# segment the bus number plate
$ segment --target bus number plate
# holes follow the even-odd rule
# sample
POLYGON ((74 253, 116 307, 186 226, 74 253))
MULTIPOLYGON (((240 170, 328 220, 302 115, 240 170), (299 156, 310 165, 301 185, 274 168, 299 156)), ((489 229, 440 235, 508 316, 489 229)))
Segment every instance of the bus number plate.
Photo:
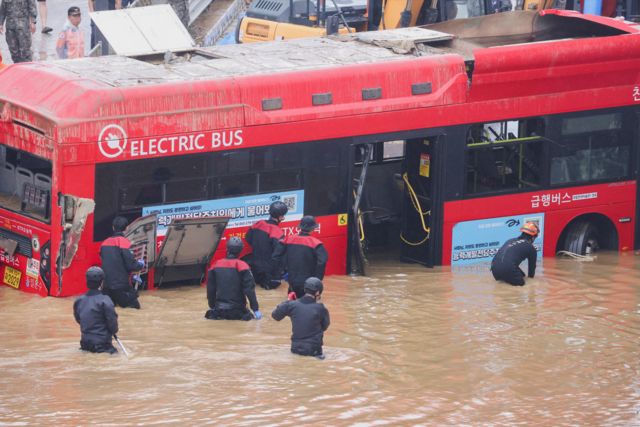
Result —
POLYGON ((20 284, 21 276, 22 273, 20 271, 10 267, 5 266, 4 275, 3 279, 4 283, 14 288, 18 289, 20 284))

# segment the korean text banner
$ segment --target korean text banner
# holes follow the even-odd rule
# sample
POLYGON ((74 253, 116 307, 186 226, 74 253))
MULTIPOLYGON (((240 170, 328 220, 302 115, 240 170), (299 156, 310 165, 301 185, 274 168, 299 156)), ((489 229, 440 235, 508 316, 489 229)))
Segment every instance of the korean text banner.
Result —
POLYGON ((298 220, 302 218, 304 210, 304 190, 245 196, 230 198, 144 207, 141 215, 157 214, 158 235, 165 235, 167 226, 175 219, 188 218, 199 218, 227 216, 231 218, 226 228, 233 228, 249 226, 261 219, 269 219, 268 209, 271 203, 278 200, 283 202, 288 206, 289 210, 286 216, 286 221, 298 220))
POLYGON ((533 243, 539 253, 538 259, 541 259, 543 245, 544 227, 544 213, 537 213, 528 215, 519 215, 461 222, 454 226, 452 240, 452 255, 451 262, 452 266, 468 265, 478 263, 490 262, 502 245, 509 239, 517 237, 521 234, 520 229, 524 223, 531 221, 538 224, 540 233, 533 243))

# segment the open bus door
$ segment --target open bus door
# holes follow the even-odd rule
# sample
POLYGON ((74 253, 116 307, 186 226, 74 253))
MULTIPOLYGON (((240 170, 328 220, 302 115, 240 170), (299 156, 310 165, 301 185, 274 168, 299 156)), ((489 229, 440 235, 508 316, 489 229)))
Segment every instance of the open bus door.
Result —
POLYGON ((210 261, 217 248, 229 220, 229 217, 198 218, 192 219, 175 219, 167 227, 166 234, 157 255, 155 250, 156 242, 157 224, 155 215, 150 215, 138 219, 129 226, 125 234, 132 242, 132 250, 137 258, 145 258, 147 267, 143 272, 147 272, 147 282, 155 287, 159 287, 164 283, 200 283, 204 278, 210 261))
POLYGON ((434 157, 436 150, 437 137, 432 137, 407 140, 405 148, 404 172, 401 178, 404 183, 404 190, 401 223, 401 261, 420 263, 429 267, 434 267, 434 245, 432 241, 432 208, 437 205, 434 201, 435 188, 434 157))

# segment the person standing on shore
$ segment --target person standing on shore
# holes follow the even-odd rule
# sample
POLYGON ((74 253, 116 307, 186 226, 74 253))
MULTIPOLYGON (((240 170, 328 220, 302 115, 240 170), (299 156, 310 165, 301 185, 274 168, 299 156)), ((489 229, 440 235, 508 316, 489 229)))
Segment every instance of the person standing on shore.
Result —
POLYGON ((36 20, 37 16, 35 0, 3 0, 0 4, 0 34, 5 34, 7 43, 12 59, 13 63, 28 62, 32 61, 32 54, 31 50, 32 36, 36 29, 36 20))

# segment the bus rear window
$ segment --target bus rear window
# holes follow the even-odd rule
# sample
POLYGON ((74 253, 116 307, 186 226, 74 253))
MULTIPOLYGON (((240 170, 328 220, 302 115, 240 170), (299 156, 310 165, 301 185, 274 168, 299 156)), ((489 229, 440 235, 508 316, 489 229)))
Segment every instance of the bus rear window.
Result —
POLYGON ((51 206, 51 183, 52 169, 51 162, 32 155, 27 152, 0 145, 0 207, 43 221, 49 221, 51 206))

